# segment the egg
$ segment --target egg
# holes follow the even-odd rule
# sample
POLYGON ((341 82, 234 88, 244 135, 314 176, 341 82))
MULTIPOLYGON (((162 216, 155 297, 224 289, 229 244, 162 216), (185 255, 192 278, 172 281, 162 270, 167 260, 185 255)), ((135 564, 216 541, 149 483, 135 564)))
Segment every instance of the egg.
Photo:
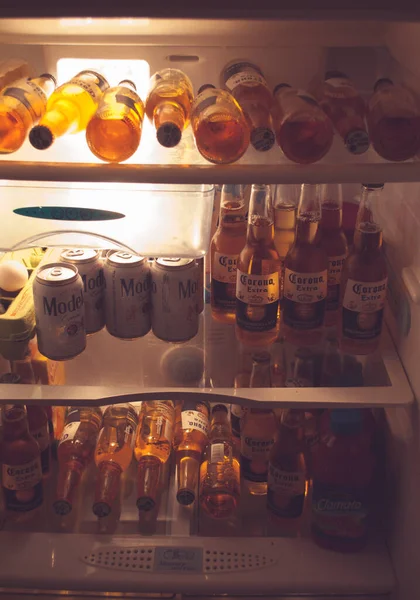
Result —
POLYGON ((22 289, 28 280, 28 272, 24 264, 16 260, 7 260, 0 263, 0 288, 8 292, 16 292, 22 289))

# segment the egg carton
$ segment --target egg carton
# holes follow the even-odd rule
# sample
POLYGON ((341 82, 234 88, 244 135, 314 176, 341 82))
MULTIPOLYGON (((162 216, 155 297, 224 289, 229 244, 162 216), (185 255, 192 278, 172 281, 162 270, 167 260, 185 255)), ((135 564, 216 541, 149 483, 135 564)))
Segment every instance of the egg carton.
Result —
POLYGON ((35 335, 35 317, 32 286, 39 266, 48 262, 52 262, 52 249, 30 248, 28 249, 5 253, 0 259, 0 264, 7 260, 15 260, 21 262, 26 268, 28 272, 28 280, 19 293, 10 293, 0 288, 0 353, 6 360, 20 360, 24 358, 29 340, 35 335))

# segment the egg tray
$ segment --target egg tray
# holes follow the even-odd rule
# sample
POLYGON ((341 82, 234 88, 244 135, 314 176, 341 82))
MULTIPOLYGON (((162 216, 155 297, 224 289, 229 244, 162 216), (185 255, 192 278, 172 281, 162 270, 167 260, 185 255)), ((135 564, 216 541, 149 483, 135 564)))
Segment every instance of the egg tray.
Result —
POLYGON ((29 340, 35 335, 35 318, 32 286, 39 266, 47 261, 50 262, 51 250, 39 248, 29 248, 29 249, 5 253, 0 259, 0 264, 7 260, 16 260, 22 262, 27 269, 29 278, 22 290, 16 294, 7 292, 0 288, 0 310, 5 310, 0 316, 0 353, 6 360, 19 360, 24 358, 29 340))

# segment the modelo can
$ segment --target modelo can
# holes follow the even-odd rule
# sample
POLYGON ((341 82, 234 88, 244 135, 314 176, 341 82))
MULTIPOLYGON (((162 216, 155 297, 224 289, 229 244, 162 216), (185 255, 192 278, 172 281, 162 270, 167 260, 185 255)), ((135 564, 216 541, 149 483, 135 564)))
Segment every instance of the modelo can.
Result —
POLYGON ((105 312, 104 301, 105 283, 103 271, 103 264, 98 250, 87 248, 82 249, 77 248, 64 250, 60 256, 60 261, 66 263, 75 264, 82 279, 85 310, 85 327, 88 334, 94 333, 102 329, 105 324, 105 312))
POLYGON ((124 339, 132 339, 144 336, 149 332, 151 325, 150 304, 150 268, 146 258, 123 251, 109 251, 104 265, 105 287, 105 312, 106 328, 111 335, 124 339))
POLYGON ((189 340, 197 334, 199 323, 199 315, 197 309, 198 287, 197 265, 195 259, 171 258, 158 258, 152 266, 152 328, 154 335, 165 341, 176 342, 189 340))
POLYGON ((72 264, 52 263, 40 267, 33 284, 33 290, 37 337, 39 350, 41 354, 52 360, 67 360, 79 355, 86 348, 86 333, 84 319, 83 283, 76 267, 72 264))

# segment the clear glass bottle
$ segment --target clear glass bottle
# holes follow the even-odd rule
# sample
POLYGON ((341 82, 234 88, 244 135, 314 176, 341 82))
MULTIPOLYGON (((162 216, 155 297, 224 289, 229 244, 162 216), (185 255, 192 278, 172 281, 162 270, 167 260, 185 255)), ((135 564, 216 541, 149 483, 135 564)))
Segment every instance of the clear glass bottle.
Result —
POLYGON ((374 92, 369 101, 367 119, 369 133, 373 147, 380 156, 391 161, 402 161, 412 158, 420 151, 420 112, 417 100, 408 88, 394 84, 392 80, 387 78, 382 78, 375 83, 374 92))
POLYGON ((273 342, 278 335, 279 321, 278 300, 279 302, 281 261, 274 243, 274 219, 270 187, 266 185, 254 184, 252 188, 248 219, 248 223, 246 243, 239 256, 237 265, 236 306, 236 333, 240 342, 253 346, 267 345, 273 342))
POLYGON ((203 511, 212 518, 223 519, 231 517, 238 508, 240 497, 240 465, 235 451, 228 411, 225 405, 218 404, 212 408, 212 414, 209 440, 200 469, 200 506, 203 511))
POLYGON ((73 501, 74 495, 83 473, 90 462, 93 458, 98 435, 102 422, 102 409, 91 407, 75 407, 68 407, 64 427, 58 447, 57 454, 59 469, 55 500, 53 506, 56 513, 63 516, 69 514, 73 507, 73 501))
POLYGON ((219 221, 218 227, 212 239, 210 248, 211 266, 211 300, 212 314, 215 319, 222 322, 235 322, 237 263, 239 255, 245 245, 247 232, 247 214, 242 185, 222 185, 219 221))
POLYGON ((275 103, 275 108, 273 112, 274 127, 276 135, 276 140, 286 157, 292 161, 301 164, 308 164, 316 162, 325 156, 331 148, 334 133, 331 121, 322 110, 313 96, 306 92, 292 88, 289 84, 283 83, 276 86, 273 92, 275 103))
POLYGON ((171 455, 173 440, 175 416, 174 405, 172 401, 143 401, 140 417, 140 424, 137 430, 134 454, 138 464, 138 483, 137 506, 140 511, 149 511, 156 507, 159 490, 160 479, 162 468, 171 455))
POLYGON ((272 387, 271 366, 271 354, 267 351, 260 351, 262 352, 257 352, 252 355, 252 369, 250 379, 249 387, 254 388, 263 388, 272 387))
POLYGON ((102 160, 109 162, 121 162, 126 160, 134 154, 140 143, 144 113, 144 105, 137 93, 135 84, 129 80, 123 80, 115 87, 106 90, 102 97, 95 115, 90 120, 86 130, 86 139, 89 147, 93 154, 102 160))
POLYGON ((280 257, 282 273, 284 269, 284 260, 295 239, 297 210, 299 201, 300 186, 293 184, 277 184, 275 188, 273 203, 274 207, 274 243, 280 257))
POLYGON ((40 151, 49 148, 57 138, 66 134, 75 133, 85 130, 90 120, 97 109, 103 93, 110 86, 105 78, 94 71, 86 70, 80 72, 68 82, 58 87, 49 97, 45 113, 36 126, 30 131, 29 138, 31 145, 40 151))
POLYGON ((379 344, 383 321, 383 315, 386 298, 387 286, 387 268, 385 258, 382 249, 382 229, 376 221, 373 213, 374 205, 380 198, 383 188, 383 184, 362 184, 361 202, 358 211, 354 236, 354 246, 345 263, 342 276, 341 340, 340 344, 343 351, 352 354, 369 354, 376 350, 379 344))
POLYGON ((131 404, 118 404, 107 407, 103 417, 103 426, 99 434, 95 452, 95 462, 98 468, 98 473, 96 482, 94 502, 92 508, 94 514, 99 517, 106 517, 112 512, 115 502, 121 491, 121 475, 129 468, 132 459, 138 421, 137 412, 131 404))
POLYGON ((189 78, 181 71, 177 69, 167 68, 156 73, 151 77, 149 91, 145 105, 145 109, 147 116, 156 129, 157 140, 162 146, 170 148, 175 146, 180 142, 183 130, 189 125, 191 107, 193 100, 193 87, 189 78))
POLYGON ((327 281, 328 259, 325 251, 321 246, 320 222, 321 218, 320 185, 303 184, 299 204, 295 240, 284 261, 284 293, 282 303, 283 313, 284 333, 286 340, 299 345, 316 343, 321 339, 324 322, 326 298, 327 294, 327 281))
POLYGON ((180 504, 185 505, 191 505, 195 500, 198 485, 200 464, 203 452, 208 442, 209 424, 209 414, 210 408, 207 401, 200 401, 187 399, 184 400, 181 415, 181 434, 176 438, 181 438, 179 443, 174 447, 177 470, 177 499, 180 504))
POLYGON ((43 74, 38 77, 21 79, 2 89, 0 96, 0 155, 14 152, 20 148, 26 139, 29 129, 34 126, 45 113, 48 98, 55 88, 56 82, 54 77, 49 74, 43 74))
POLYGON ((250 137, 249 127, 241 108, 232 95, 225 90, 217 89, 209 84, 201 87, 191 109, 191 122, 197 148, 201 155, 209 161, 216 164, 228 164, 237 161, 246 151, 249 145, 250 137))
POLYGON ((245 114, 249 123, 251 132, 250 139, 252 146, 258 151, 268 151, 274 146, 275 138, 272 126, 271 111, 273 104, 273 98, 263 74, 260 68, 249 60, 235 59, 227 64, 223 70, 221 76, 222 85, 231 93, 238 102, 245 114))

